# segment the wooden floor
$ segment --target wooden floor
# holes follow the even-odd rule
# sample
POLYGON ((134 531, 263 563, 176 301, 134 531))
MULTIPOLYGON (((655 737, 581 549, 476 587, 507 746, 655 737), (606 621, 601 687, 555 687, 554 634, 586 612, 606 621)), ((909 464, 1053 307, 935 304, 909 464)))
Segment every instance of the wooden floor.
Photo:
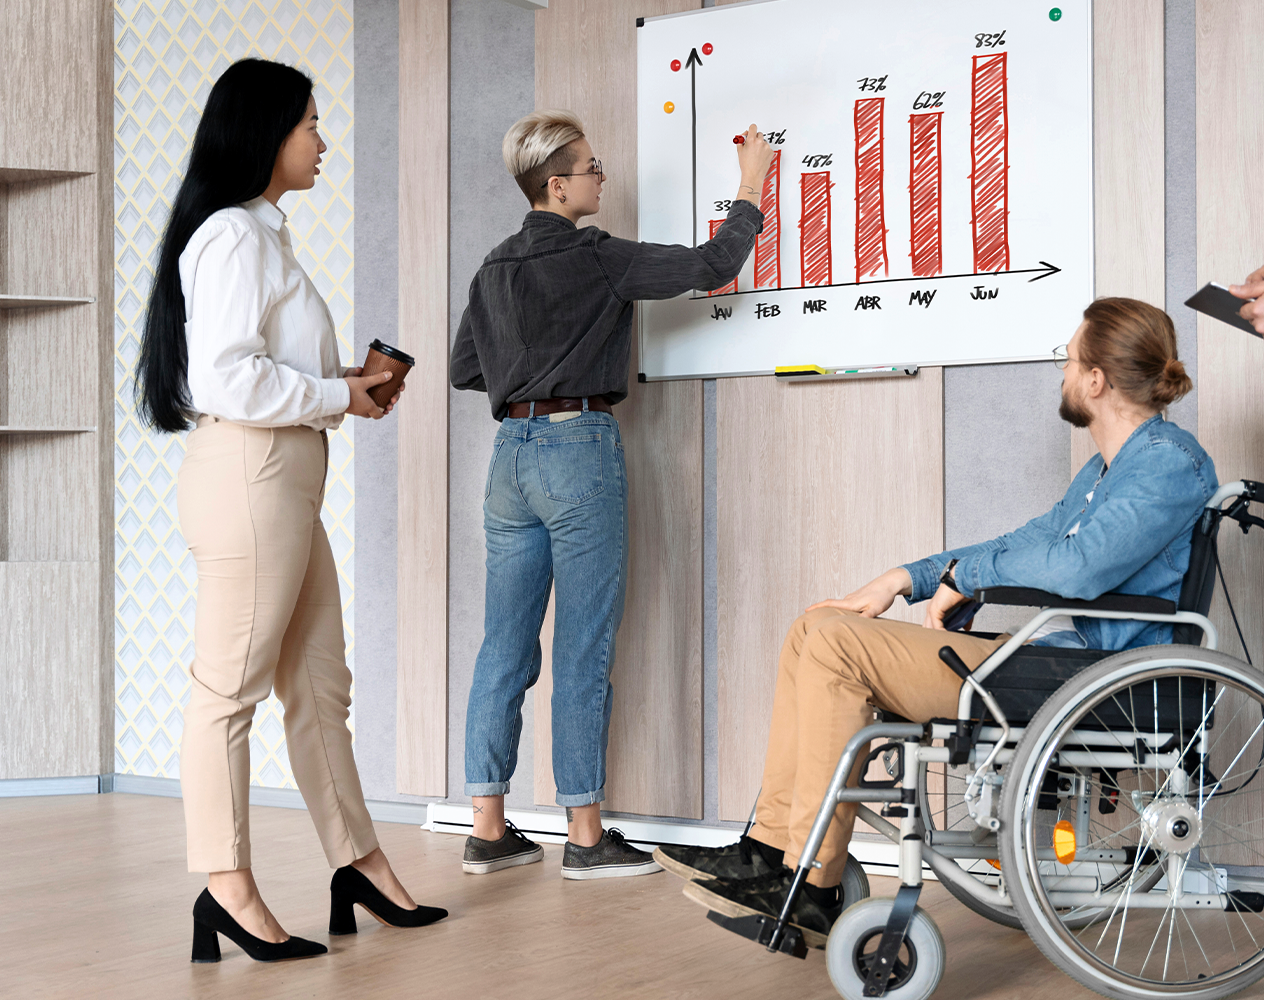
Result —
MULTIPOLYGON (((223 961, 215 966, 190 964, 191 906, 205 879, 185 872, 183 817, 179 800, 118 794, 0 800, 0 838, 6 863, 0 878, 0 995, 27 998, 315 998, 420 997, 426 1000, 596 998, 829 1000, 835 998, 820 951, 803 961, 774 955, 707 922, 702 909, 681 896, 681 881, 666 873, 620 880, 566 882, 559 875, 561 847, 546 846, 544 863, 486 876, 464 876, 459 865, 464 839, 403 825, 378 824, 379 837, 401 878, 420 902, 447 907, 452 915, 438 925, 411 931, 383 927, 359 911, 360 935, 330 939, 327 934, 329 872, 305 812, 254 807, 251 818, 255 871, 269 904, 289 932, 330 944, 330 955, 307 961, 261 966, 222 938, 223 961)), ((1047 963, 1023 933, 999 927, 969 912, 932 881, 921 898, 948 942, 948 968, 936 997, 945 1000, 1074 1000, 1093 997, 1047 963)), ((894 894, 895 880, 874 878, 873 894, 894 894)))

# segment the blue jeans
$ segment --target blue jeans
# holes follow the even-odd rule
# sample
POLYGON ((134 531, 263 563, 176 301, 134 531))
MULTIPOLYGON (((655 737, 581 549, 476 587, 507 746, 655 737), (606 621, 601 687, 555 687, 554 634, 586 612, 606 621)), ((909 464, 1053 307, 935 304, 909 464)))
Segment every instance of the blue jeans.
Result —
POLYGON ((584 806, 604 800, 606 751, 613 692, 609 679, 625 597, 628 555, 626 470, 617 421, 610 414, 588 410, 573 418, 553 423, 546 417, 504 419, 497 435, 489 470, 484 507, 487 556, 485 635, 476 663, 467 712, 465 751, 467 796, 507 794, 516 765, 525 693, 538 679, 541 667, 540 631, 552 584, 556 599, 552 665, 552 753, 558 805, 584 806))

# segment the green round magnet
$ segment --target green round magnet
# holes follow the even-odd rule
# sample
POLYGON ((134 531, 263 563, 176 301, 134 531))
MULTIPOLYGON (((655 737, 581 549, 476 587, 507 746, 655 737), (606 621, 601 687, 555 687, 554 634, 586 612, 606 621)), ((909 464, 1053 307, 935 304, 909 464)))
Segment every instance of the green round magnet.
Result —
POLYGON ((1056 21, 1060 20, 1062 16, 1061 8, 1055 7, 1050 9, 1049 14, 1050 21, 1056 21))

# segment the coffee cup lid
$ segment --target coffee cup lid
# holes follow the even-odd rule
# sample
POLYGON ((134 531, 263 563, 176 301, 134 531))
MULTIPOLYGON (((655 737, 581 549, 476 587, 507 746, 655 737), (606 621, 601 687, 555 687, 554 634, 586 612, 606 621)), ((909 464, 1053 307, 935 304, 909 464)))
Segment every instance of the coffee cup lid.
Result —
POLYGON ((415 362, 414 358, 396 347, 386 344, 376 338, 370 343, 369 348, 395 360, 403 362, 410 366, 415 366, 415 362))

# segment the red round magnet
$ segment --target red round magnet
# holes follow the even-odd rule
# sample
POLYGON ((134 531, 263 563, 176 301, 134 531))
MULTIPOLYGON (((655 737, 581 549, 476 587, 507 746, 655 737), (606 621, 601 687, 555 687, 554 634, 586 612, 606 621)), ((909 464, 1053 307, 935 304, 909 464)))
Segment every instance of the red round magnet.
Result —
POLYGON ((670 66, 672 71, 675 72, 680 71, 682 63, 677 59, 671 62, 670 66))
POLYGON ((714 50, 711 43, 706 43, 701 47, 702 54, 707 55, 711 55, 714 50))

